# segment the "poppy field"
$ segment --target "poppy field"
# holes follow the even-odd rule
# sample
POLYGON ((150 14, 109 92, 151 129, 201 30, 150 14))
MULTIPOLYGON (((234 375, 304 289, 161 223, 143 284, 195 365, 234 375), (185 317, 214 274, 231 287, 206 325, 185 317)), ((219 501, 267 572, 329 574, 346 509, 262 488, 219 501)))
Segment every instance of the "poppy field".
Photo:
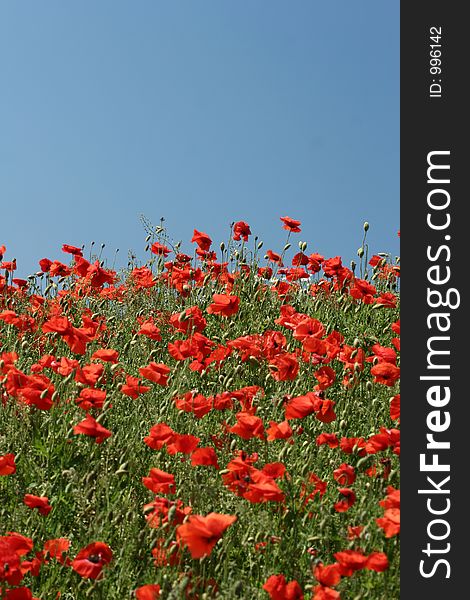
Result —
POLYGON ((301 222, 287 216, 279 219, 287 240, 282 249, 267 249, 244 221, 232 223, 225 242, 216 247, 208 233, 194 229, 191 256, 171 241, 162 221, 157 227, 145 220, 147 261, 142 264, 130 253, 127 268, 117 271, 98 253, 64 243, 56 257, 39 259, 38 272, 25 279, 16 278, 12 249, 0 246, 0 598, 13 600, 152 599, 391 600, 399 597, 400 473, 400 370, 399 263, 388 254, 368 252, 366 222, 356 264, 344 265, 340 256, 324 257, 301 240, 301 222))

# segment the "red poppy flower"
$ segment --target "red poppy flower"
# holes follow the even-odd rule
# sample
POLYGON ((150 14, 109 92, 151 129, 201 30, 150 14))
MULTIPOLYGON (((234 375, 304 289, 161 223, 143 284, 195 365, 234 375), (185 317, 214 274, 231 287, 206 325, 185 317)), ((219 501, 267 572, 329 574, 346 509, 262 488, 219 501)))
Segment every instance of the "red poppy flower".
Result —
POLYGON ((280 423, 277 423, 273 421, 270 421, 270 427, 266 430, 267 434, 267 441, 272 441, 278 439, 289 439, 293 434, 292 428, 290 426, 287 420, 280 423))
POLYGON ((367 561, 365 565, 365 569, 372 570, 376 572, 382 572, 386 570, 389 566, 389 562, 387 556, 382 552, 373 552, 367 557, 367 561))
POLYGON ((327 482, 322 480, 314 473, 310 473, 308 479, 308 483, 302 485, 302 490, 301 497, 304 498, 304 503, 314 499, 317 493, 322 498, 326 492, 327 488, 327 482), (311 488, 313 483, 313 489, 311 488))
POLYGON ((321 445, 326 444, 331 448, 335 448, 339 446, 339 441, 335 433, 323 433, 316 437, 316 444, 320 446, 321 445))
POLYGON ((315 414, 317 419, 324 423, 330 423, 336 419, 336 415, 333 409, 335 402, 331 400, 327 399, 322 399, 319 407, 315 414))
POLYGON ((336 372, 332 368, 326 365, 318 369, 314 374, 315 378, 320 382, 315 386, 315 390, 319 391, 323 391, 329 387, 334 383, 336 376, 336 372))
POLYGON ((211 239, 206 233, 198 231, 199 230, 194 229, 193 238, 192 236, 191 242, 196 242, 200 249, 204 251, 208 251, 212 243, 211 239))
POLYGON ((390 405, 390 417, 392 420, 396 420, 400 419, 400 394, 396 394, 391 400, 390 405))
POLYGON ((149 319, 141 323, 140 329, 138 330, 137 334, 144 335, 150 339, 157 341, 161 341, 162 337, 161 336, 160 329, 154 324, 153 319, 149 319))
POLYGON ((271 267, 259 267, 257 273, 258 276, 262 278, 267 280, 271 279, 272 275, 273 275, 273 271, 271 267))
POLYGON ((206 516, 192 515, 185 524, 179 526, 176 531, 177 540, 187 547, 193 559, 194 558, 201 558, 206 555, 210 554, 215 545, 227 528, 235 522, 237 518, 235 515, 228 515, 215 513, 211 512, 206 516))
POLYGON ((202 332, 205 328, 207 323, 200 308, 197 306, 193 306, 186 309, 180 313, 173 314, 170 318, 170 323, 179 331, 186 334, 196 332, 202 332))
POLYGON ((201 418, 207 414, 212 410, 212 398, 207 398, 201 394, 195 394, 192 392, 188 392, 181 398, 175 398, 175 405, 180 410, 193 413, 197 418, 201 418))
POLYGON ((46 258, 44 258, 39 261, 39 265, 41 269, 42 272, 45 273, 49 272, 52 265, 52 261, 46 258))
POLYGON ((210 314, 218 314, 227 317, 231 316, 237 312, 239 307, 240 300, 238 296, 234 295, 222 294, 213 294, 213 303, 208 306, 207 311, 210 314))
POLYGON ((286 468, 284 464, 280 462, 275 462, 273 463, 266 463, 262 470, 262 473, 274 479, 278 479, 283 477, 286 473, 286 468))
POLYGON ((392 323, 391 327, 392 331, 398 335, 400 335, 400 319, 398 319, 398 320, 393 323, 392 323))
POLYGON ((345 512, 354 504, 356 500, 356 496, 353 490, 346 488, 341 488, 337 491, 344 497, 333 505, 337 512, 345 512))
POLYGON ((399 448, 400 440, 400 430, 396 429, 388 429, 384 427, 380 427, 380 433, 373 435, 368 439, 365 448, 367 453, 372 454, 382 451, 392 446, 394 447, 394 451, 399 448))
POLYGON ((185 507, 180 499, 173 501, 163 497, 156 496, 154 501, 143 506, 146 516, 146 520, 149 526, 153 528, 157 528, 166 523, 170 523, 174 525, 182 524, 187 515, 191 513, 192 509, 188 506, 185 507))
POLYGON ((126 383, 122 385, 121 390, 122 393, 129 396, 134 399, 135 399, 141 394, 148 392, 151 388, 140 383, 139 379, 133 376, 127 375, 126 378, 126 383))
POLYGON ((372 367, 371 373, 375 378, 373 382, 383 384, 389 386, 393 386, 400 377, 400 368, 394 365, 387 362, 381 362, 372 367))
POLYGON ((367 358, 367 362, 371 362, 375 361, 382 362, 386 362, 391 364, 396 365, 397 356, 396 352, 393 348, 381 346, 380 344, 374 344, 371 349, 374 355, 367 358))
POLYGON ((154 565, 157 567, 172 566, 179 565, 183 561, 178 543, 176 541, 172 541, 168 544, 166 538, 158 538, 155 543, 151 551, 154 561, 154 565))
POLYGON ((348 454, 351 454, 355 452, 361 457, 366 455, 367 453, 365 449, 366 443, 363 437, 349 437, 351 438, 342 437, 340 441, 340 447, 342 451, 348 454))
POLYGON ((196 449, 192 452, 191 457, 191 465, 196 466, 200 465, 203 466, 212 466, 219 470, 218 460, 214 449, 211 447, 204 447, 196 449))
POLYGON ((97 359, 115 364, 118 362, 119 354, 117 350, 111 349, 107 349, 103 348, 98 350, 94 352, 91 358, 93 360, 97 360, 97 359))
POLYGON ((352 485, 356 479, 356 475, 354 467, 343 462, 338 468, 334 470, 333 475, 335 480, 341 485, 345 486, 352 485))
POLYGON ((233 239, 238 242, 242 237, 245 242, 248 241, 248 237, 251 233, 250 227, 247 223, 243 221, 239 221, 234 224, 233 233, 233 239))
POLYGON ((273 250, 268 250, 266 253, 266 258, 270 261, 276 263, 280 266, 282 267, 283 266, 282 259, 281 255, 272 251, 273 250))
POLYGON ((34 597, 30 589, 25 587, 16 588, 5 590, 5 594, 4 599, 7 600, 39 600, 38 598, 34 597))
POLYGON ((182 453, 185 454, 191 454, 196 448, 199 443, 200 439, 197 437, 190 434, 181 434, 175 433, 171 441, 167 442, 167 452, 170 454, 182 453))
POLYGON ((367 556, 361 552, 354 550, 344 550, 334 554, 334 558, 337 560, 340 565, 342 575, 348 577, 352 575, 356 571, 364 569, 367 562, 367 556))
POLYGON ((376 305, 381 305, 390 308, 395 308, 397 303, 397 298, 393 293, 389 292, 384 292, 379 295, 379 296, 375 301, 376 305))
POLYGON ((247 485, 247 490, 241 496, 252 503, 280 502, 284 502, 285 498, 285 495, 273 479, 257 469, 253 469, 251 472, 251 476, 252 482, 247 485))
POLYGON ((151 252, 156 255, 167 257, 170 254, 171 250, 164 245, 158 242, 156 242, 152 244, 151 248, 151 252))
POLYGON ((79 361, 75 359, 70 359, 66 357, 62 357, 58 363, 51 364, 51 368, 56 372, 61 375, 65 377, 69 375, 75 369, 79 368, 79 361))
POLYGON ((362 300, 363 303, 368 304, 372 304, 374 301, 374 297, 377 291, 375 287, 371 284, 365 280, 357 278, 353 279, 353 285, 350 289, 350 295, 354 298, 358 300, 362 300))
POLYGON ((66 317, 54 316, 43 324, 42 329, 43 333, 54 332, 59 334, 68 345, 72 352, 83 355, 86 351, 87 343, 94 338, 80 328, 74 327, 66 317))
POLYGON ((108 430, 95 420, 91 415, 87 415, 86 418, 73 428, 73 434, 83 434, 95 438, 96 443, 102 443, 104 440, 112 435, 112 432, 108 430))
MULTIPOLYGON (((302 318, 295 324, 294 331, 294 338, 302 342, 303 342, 309 338, 314 338, 321 339, 325 333, 325 327, 319 320, 309 317, 302 316, 302 318)), ((304 346, 307 351, 309 349, 304 346)))
POLYGON ((145 486, 146 487, 156 494, 163 493, 169 493, 171 494, 176 492, 175 481, 174 475, 168 473, 156 468, 151 468, 148 477, 143 477, 142 481, 145 486))
POLYGON ((9 548, 19 556, 22 556, 32 551, 33 547, 33 540, 23 535, 16 532, 7 532, 7 535, 0 537, 1 542, 2 540, 8 544, 9 548))
POLYGON ((91 579, 97 579, 101 576, 103 567, 112 560, 113 554, 108 545, 102 542, 93 542, 81 550, 80 550, 71 564, 73 570, 77 572, 81 577, 91 579))
POLYGON ((281 574, 277 575, 273 575, 269 577, 262 587, 267 592, 272 600, 303 600, 304 596, 300 586, 296 580, 287 583, 284 575, 281 574))
POLYGON ((5 261, 1 263, 0 264, 0 269, 4 269, 11 272, 17 269, 16 259, 12 261, 5 261))
POLYGON ((320 585, 314 588, 314 594, 311 600, 340 600, 340 593, 331 588, 320 585))
POLYGON ((349 540, 353 540, 360 537, 364 528, 364 526, 348 526, 348 534, 347 536, 349 540))
POLYGON ((0 476, 5 476, 13 474, 16 472, 15 457, 14 453, 9 453, 0 457, 0 476))
POLYGON ((88 411, 92 408, 96 408, 101 409, 103 406, 106 399, 106 391, 93 388, 85 388, 82 389, 78 398, 76 399, 76 403, 84 410, 88 411))
POLYGON ((172 442, 176 434, 166 423, 160 423, 151 427, 150 431, 149 436, 144 438, 144 443, 151 448, 155 450, 159 450, 168 443, 172 442))
POLYGON ((139 373, 145 378, 153 382, 163 386, 167 386, 168 379, 170 372, 170 368, 164 364, 152 362, 150 362, 148 366, 139 368, 139 373))
POLYGON ((136 287, 145 289, 146 288, 150 288, 156 285, 156 280, 151 270, 144 266, 143 267, 137 268, 137 267, 132 270, 131 274, 136 287))
POLYGON ((328 587, 334 587, 340 582, 341 578, 341 571, 339 563, 334 563, 329 565, 325 565, 321 562, 315 566, 313 572, 314 576, 321 585, 328 587))
POLYGON ((269 366, 272 376, 277 381, 295 380, 299 371, 299 364, 296 355, 291 353, 284 352, 279 354, 270 361, 269 366))
POLYGON ((18 585, 24 577, 21 569, 20 556, 10 544, 8 538, 6 537, 0 537, 0 582, 6 581, 9 585, 18 585))
POLYGON ((304 253, 300 252, 300 253, 295 254, 293 258, 292 259, 292 265, 297 267, 304 266, 308 265, 309 261, 309 258, 304 253))
POLYGON ((82 249, 68 244, 63 244, 62 249, 63 253, 68 253, 77 256, 82 256, 82 249))
POLYGON ((400 508, 390 508, 384 511, 384 516, 376 519, 377 524, 383 529, 386 538, 392 537, 400 533, 400 508))
POLYGON ((31 494, 25 494, 23 501, 25 505, 32 509, 36 507, 41 515, 47 516, 50 512, 52 510, 52 506, 49 505, 49 499, 44 496, 39 497, 31 494))
POLYGON ((262 419, 254 415, 252 415, 246 412, 240 412, 236 414, 237 424, 231 427, 229 431, 238 435, 242 438, 247 440, 256 437, 260 439, 264 439, 264 427, 262 419))
POLYGON ((301 230, 299 226, 301 225, 301 222, 297 220, 293 219, 289 217, 281 217, 280 220, 284 222, 283 228, 291 232, 300 232, 301 230))
POLYGON ((63 555, 69 550, 70 546, 70 541, 65 538, 57 538, 48 540, 44 544, 42 553, 47 555, 51 558, 56 559, 59 563, 64 564, 65 560, 63 555))
POLYGON ((303 418, 319 410, 322 400, 318 395, 312 392, 308 392, 303 396, 294 397, 290 399, 286 405, 285 410, 285 414, 286 420, 297 419, 303 418))
POLYGON ((160 598, 160 594, 161 590, 160 585, 156 584, 148 584, 140 587, 135 590, 135 597, 139 600, 157 600, 160 598))

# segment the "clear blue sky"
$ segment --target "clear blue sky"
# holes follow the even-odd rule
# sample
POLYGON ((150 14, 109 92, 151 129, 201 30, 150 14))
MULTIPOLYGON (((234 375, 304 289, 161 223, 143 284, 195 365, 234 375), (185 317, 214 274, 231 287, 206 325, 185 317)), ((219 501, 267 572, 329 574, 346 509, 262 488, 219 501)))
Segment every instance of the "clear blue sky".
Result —
POLYGON ((119 247, 119 265, 126 265, 128 249, 144 258, 145 234, 139 218, 142 213, 156 224, 163 215, 170 234, 188 252, 194 227, 209 234, 216 243, 227 239, 230 221, 246 220, 268 249, 281 250, 286 236, 279 218, 286 215, 302 221, 302 232, 292 239, 308 241, 307 253, 317 251, 328 257, 341 255, 347 265, 361 243, 363 221, 370 221, 369 250, 399 253, 399 2, 335 0, 269 1, 212 0, 200 1, 115 0, 83 1, 24 0, 0 3, 0 245, 7 245, 6 261, 17 257, 19 277, 37 270, 39 258, 69 260, 61 251, 62 244, 107 244, 103 254, 109 259, 119 247))

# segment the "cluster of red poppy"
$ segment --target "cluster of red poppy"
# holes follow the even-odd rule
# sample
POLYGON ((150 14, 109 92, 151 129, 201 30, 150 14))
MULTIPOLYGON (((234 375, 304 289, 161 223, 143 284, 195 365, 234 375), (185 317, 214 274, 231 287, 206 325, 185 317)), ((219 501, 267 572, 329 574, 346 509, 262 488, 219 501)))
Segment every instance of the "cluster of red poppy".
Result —
MULTIPOLYGON (((213 469, 215 483, 240 506, 265 505, 286 512, 291 501, 300 515, 312 518, 320 507, 341 515, 357 504, 357 477, 389 479, 392 459, 400 453, 399 337, 400 320, 388 324, 393 336, 389 345, 357 338, 348 345, 346 335, 330 324, 297 309, 296 293, 303 288, 313 300, 340 297, 353 308, 395 309, 398 299, 392 290, 400 271, 376 254, 370 260, 377 286, 368 278, 359 278, 337 257, 326 259, 318 253, 306 254, 302 243, 289 268, 284 267, 285 255, 267 250, 267 265, 254 270, 242 260, 235 271, 228 262, 218 262, 210 236, 195 229, 191 242, 197 244, 194 258, 170 248, 165 240, 153 241, 148 247, 154 256, 147 265, 132 268, 126 281, 120 282, 116 272, 83 257, 82 249, 64 243, 62 250, 73 257, 71 265, 43 258, 39 264, 49 283, 43 295, 28 290, 28 282, 13 278, 15 262, 0 262, 0 327, 0 395, 3 404, 14 402, 33 411, 46 411, 63 404, 81 416, 72 423, 71 434, 90 437, 98 444, 114 443, 113 432, 102 425, 105 407, 111 410, 110 396, 138 399, 171 389, 170 406, 191 416, 192 433, 174 430, 167 418, 151 425, 142 442, 153 451, 174 457, 176 469, 171 473, 153 465, 139 480, 154 496, 143 508, 148 527, 159 531, 150 552, 157 567, 183 567, 189 556, 195 561, 210 555, 227 532, 240 528, 241 515, 212 511, 195 515, 192 505, 177 497, 185 483, 178 475, 177 461, 187 462, 195 469, 213 469), (383 386, 394 393, 387 411, 396 428, 378 424, 368 435, 345 437, 336 415, 345 395, 361 388, 366 378, 368 386, 383 386), (124 344, 115 342, 113 325, 101 312, 93 312, 82 299, 119 304, 140 296, 147 299, 157 286, 175 293, 181 308, 171 313, 161 307, 136 314, 131 339, 124 344), (279 303, 278 315, 262 333, 247 331, 237 337, 230 336, 230 325, 240 319, 243 280, 254 280, 259 301, 272 295, 279 303), (282 451, 274 462, 267 461, 268 448, 297 446, 303 439, 309 448, 332 453, 330 472, 305 472, 294 480, 282 451), (187 367, 189 375, 202 378, 212 374, 218 383, 214 393, 174 384, 178 373, 187 367), (257 373, 255 384, 234 388, 230 375, 243 369, 257 373), (14 338, 14 331, 23 351, 33 341, 36 360, 27 360, 1 340, 14 338), (133 344, 141 343, 152 349, 145 360, 129 356, 133 344), (211 291, 202 308, 192 291, 207 286, 211 291), (220 431, 207 436, 206 416, 219 419, 220 431), (289 392, 272 399, 270 390, 294 382, 289 392), (239 449, 245 444, 263 444, 263 462, 258 451, 239 449), (64 285, 55 284, 56 296, 48 295, 55 277, 64 285), (311 436, 316 426, 327 430, 311 436), (266 408, 275 407, 275 421, 266 408)), ((63 538, 47 540, 33 558, 25 558, 33 552, 33 539, 11 532, 0 537, 0 586, 0 598, 35 599, 22 582, 27 573, 35 577, 52 558, 87 579, 100 579, 105 566, 112 562, 113 552, 105 542, 93 541, 69 559, 70 540, 63 538)), ((358 547, 334 552, 335 563, 314 562, 311 575, 314 600, 339 599, 338 584, 360 570, 383 572, 389 564, 386 554, 375 550, 366 555, 358 547)), ((386 498, 376 502, 385 512, 373 522, 385 539, 398 535, 400 527, 399 491, 389 484, 386 498)), ((305 595, 299 582, 280 573, 270 575, 261 587, 272 600, 302 600, 305 595)), ((54 518, 54 507, 46 496, 24 493, 22 502, 45 518, 54 518)), ((13 477, 17 473, 16 450, 0 454, 0 476, 13 477)), ((231 233, 242 253, 252 231, 245 221, 236 222, 231 233)), ((159 598, 162 586, 151 583, 136 588, 135 595, 140 600, 159 598)), ((300 221, 282 216, 283 228, 291 234, 300 232, 300 221)), ((349 525, 348 542, 360 537, 363 525, 349 525)), ((1 246, 0 261, 7 250, 1 246)), ((198 598, 196 590, 187 598, 198 598)))

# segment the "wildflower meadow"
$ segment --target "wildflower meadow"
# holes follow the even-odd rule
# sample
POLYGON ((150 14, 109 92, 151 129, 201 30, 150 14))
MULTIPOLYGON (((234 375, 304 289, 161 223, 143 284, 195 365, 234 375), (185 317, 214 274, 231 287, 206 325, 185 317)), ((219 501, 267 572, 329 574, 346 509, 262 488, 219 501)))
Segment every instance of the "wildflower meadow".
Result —
POLYGON ((224 242, 216 247, 208 233, 194 229, 189 255, 173 242, 162 221, 157 227, 144 218, 146 258, 140 261, 130 253, 127 267, 116 271, 100 250, 64 244, 55 257, 38 258, 38 272, 23 280, 15 277, 14 249, 0 246, 0 598, 13 600, 156 599, 336 600, 395 600, 399 595, 400 473, 400 373, 399 258, 368 250, 366 222, 356 264, 344 265, 340 256, 324 257, 301 238, 302 222, 287 216, 279 219, 286 245, 269 250, 244 221, 233 222, 224 242))

